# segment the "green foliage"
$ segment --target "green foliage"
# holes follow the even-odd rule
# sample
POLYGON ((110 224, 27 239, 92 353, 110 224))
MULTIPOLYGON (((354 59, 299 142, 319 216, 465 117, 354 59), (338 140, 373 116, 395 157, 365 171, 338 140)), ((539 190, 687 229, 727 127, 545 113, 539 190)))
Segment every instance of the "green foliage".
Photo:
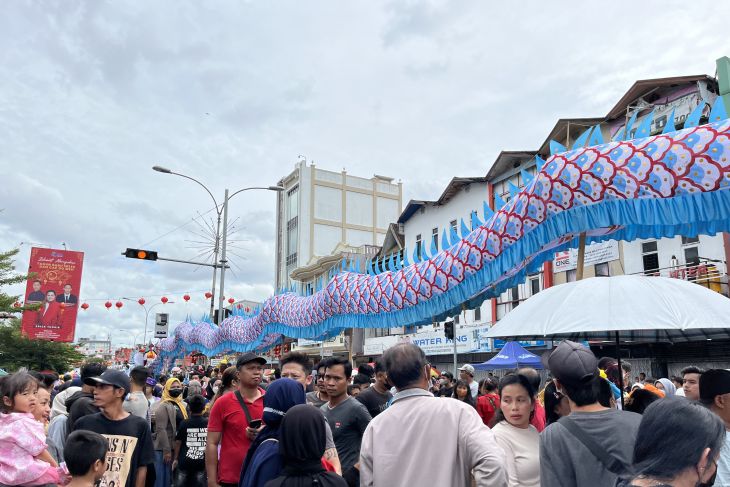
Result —
POLYGON ((9 285, 23 283, 33 275, 19 275, 15 273, 15 268, 13 264, 13 259, 18 253, 20 249, 15 249, 7 252, 0 252, 0 315, 18 314, 25 310, 29 310, 38 309, 39 305, 37 304, 25 307, 14 307, 15 303, 19 301, 19 296, 14 296, 3 293, 2 288, 9 285))
POLYGON ((22 367, 39 371, 49 369, 61 373, 68 371, 83 361, 84 356, 69 344, 44 340, 32 340, 21 335, 21 319, 12 318, 9 325, 0 325, 0 367, 9 372, 14 371, 22 367))

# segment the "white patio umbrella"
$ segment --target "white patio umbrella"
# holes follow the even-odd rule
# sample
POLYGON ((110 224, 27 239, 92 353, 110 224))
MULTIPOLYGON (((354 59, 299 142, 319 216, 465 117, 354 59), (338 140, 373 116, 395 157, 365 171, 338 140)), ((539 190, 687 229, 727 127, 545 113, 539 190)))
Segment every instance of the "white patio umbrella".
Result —
POLYGON ((680 342, 730 338, 730 299, 703 286, 687 281, 672 278, 641 276, 616 276, 591 278, 555 286, 540 292, 517 307, 490 329, 486 336, 497 338, 532 340, 551 338, 571 339, 575 341, 590 340, 620 340, 626 342, 680 342))
MULTIPOLYGON (((619 342, 680 342, 730 338, 730 299, 703 286, 678 279, 643 276, 616 276, 591 278, 555 286, 538 293, 512 311, 489 330, 487 337, 526 340, 551 338, 577 340, 615 340, 619 371, 621 367, 619 342)), ((623 374, 619 374, 621 389, 623 389, 623 374)), ((623 393, 620 400, 623 408, 623 393)))

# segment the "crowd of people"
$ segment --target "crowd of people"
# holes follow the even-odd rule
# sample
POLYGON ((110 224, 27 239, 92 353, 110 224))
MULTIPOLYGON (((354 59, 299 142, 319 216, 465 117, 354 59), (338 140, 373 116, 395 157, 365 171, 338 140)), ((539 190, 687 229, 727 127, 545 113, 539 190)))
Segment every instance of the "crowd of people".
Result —
POLYGON ((631 367, 609 358, 598 359, 586 346, 564 340, 546 357, 550 378, 529 367, 476 381, 472 365, 460 367, 458 380, 447 370, 435 375, 421 348, 405 342, 390 348, 372 365, 362 365, 355 372, 349 360, 332 356, 316 365, 303 353, 285 354, 274 377, 265 377, 266 360, 250 352, 239 356, 234 366, 176 369, 155 378, 151 370, 140 366, 126 370, 108 369, 96 362, 83 365, 75 377, 21 370, 0 379, 0 486, 54 485, 120 487, 162 487, 395 486, 418 485, 447 486, 621 486, 629 487, 730 485, 730 447, 726 447, 726 430, 730 425, 730 370, 687 367, 679 377, 653 379, 641 374, 630 380, 631 367))

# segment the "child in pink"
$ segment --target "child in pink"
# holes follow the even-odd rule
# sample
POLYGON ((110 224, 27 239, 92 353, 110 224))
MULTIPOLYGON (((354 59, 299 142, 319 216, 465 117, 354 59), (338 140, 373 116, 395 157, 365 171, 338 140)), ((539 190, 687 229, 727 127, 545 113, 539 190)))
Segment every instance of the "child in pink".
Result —
POLYGON ((32 413, 36 400, 35 396, 38 386, 36 379, 26 372, 18 372, 0 379, 0 396, 2 400, 0 404, 0 484, 19 486, 30 486, 59 483, 63 481, 61 470, 48 452, 43 424, 35 420, 32 413))

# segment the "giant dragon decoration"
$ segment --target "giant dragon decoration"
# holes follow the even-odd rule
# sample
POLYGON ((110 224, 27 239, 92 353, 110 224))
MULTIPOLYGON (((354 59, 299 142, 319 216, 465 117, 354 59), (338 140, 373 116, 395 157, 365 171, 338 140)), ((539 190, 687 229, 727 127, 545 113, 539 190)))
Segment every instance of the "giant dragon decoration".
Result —
POLYGON ((441 252, 432 244, 430 257, 425 251, 394 255, 382 262, 369 262, 363 270, 352 262, 343 262, 328 280, 307 296, 292 289, 276 293, 251 314, 235 313, 216 327, 204 318, 178 324, 173 336, 158 343, 164 360, 197 350, 208 355, 229 351, 263 351, 274 345, 282 335, 297 338, 325 338, 347 328, 377 328, 430 323, 458 313, 464 305, 473 307, 523 281, 527 273, 535 272, 558 251, 577 246, 579 234, 584 233, 588 242, 712 234, 730 229, 730 128, 722 98, 718 97, 710 112, 707 124, 699 125, 705 103, 700 103, 685 121, 682 130, 675 130, 673 112, 660 135, 649 136, 653 113, 645 117, 631 139, 636 113, 612 142, 604 143, 600 126, 592 127, 580 136, 570 150, 553 140, 550 157, 545 161, 536 156, 537 173, 533 176, 524 172, 525 188, 511 187, 511 199, 507 204, 495 196, 495 212, 484 202, 482 222, 474 212, 469 226, 462 219, 460 236, 453 230, 441 236, 441 252))

